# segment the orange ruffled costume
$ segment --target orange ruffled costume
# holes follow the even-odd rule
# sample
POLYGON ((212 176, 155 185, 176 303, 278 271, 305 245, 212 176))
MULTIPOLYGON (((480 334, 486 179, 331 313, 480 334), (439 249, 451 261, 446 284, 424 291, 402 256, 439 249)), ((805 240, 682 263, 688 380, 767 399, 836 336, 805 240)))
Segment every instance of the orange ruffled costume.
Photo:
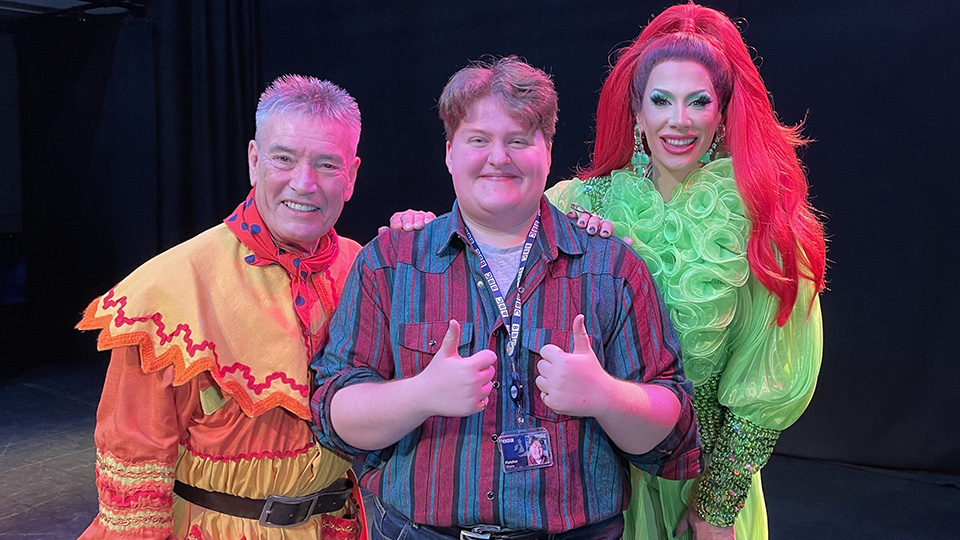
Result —
POLYGON ((261 500, 270 495, 298 496, 316 492, 348 474, 351 463, 317 444, 309 420, 310 374, 308 367, 312 351, 325 345, 327 324, 360 245, 350 239, 331 237, 339 252, 330 265, 305 280, 319 300, 309 307, 309 329, 302 326, 291 296, 291 278, 280 265, 249 265, 253 252, 223 223, 147 262, 87 308, 78 329, 101 330, 97 348, 113 352, 99 409, 95 440, 97 447, 96 476, 100 502, 100 513, 80 538, 144 538, 277 540, 366 538, 362 516, 345 517, 346 510, 314 516, 302 524, 287 528, 261 526, 257 521, 214 512, 192 504, 172 494, 174 479, 207 490, 261 500))

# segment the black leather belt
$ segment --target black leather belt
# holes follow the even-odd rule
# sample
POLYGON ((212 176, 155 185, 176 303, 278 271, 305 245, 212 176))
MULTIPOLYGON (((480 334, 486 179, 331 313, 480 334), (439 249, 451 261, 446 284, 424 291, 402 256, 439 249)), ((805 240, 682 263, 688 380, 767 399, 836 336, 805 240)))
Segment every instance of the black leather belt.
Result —
POLYGON ((444 535, 463 540, 548 540, 549 536, 548 532, 525 529, 507 529, 496 526, 488 525, 479 525, 465 528, 455 527, 429 527, 432 529, 444 535))
POLYGON ((174 486, 174 493, 189 502, 210 510, 238 517, 257 520, 264 526, 287 527, 301 524, 313 515, 331 512, 341 509, 346 502, 353 488, 353 482, 345 477, 336 480, 323 490, 309 495, 298 497, 285 497, 272 495, 265 499, 251 499, 218 492, 208 491, 177 481, 174 486))

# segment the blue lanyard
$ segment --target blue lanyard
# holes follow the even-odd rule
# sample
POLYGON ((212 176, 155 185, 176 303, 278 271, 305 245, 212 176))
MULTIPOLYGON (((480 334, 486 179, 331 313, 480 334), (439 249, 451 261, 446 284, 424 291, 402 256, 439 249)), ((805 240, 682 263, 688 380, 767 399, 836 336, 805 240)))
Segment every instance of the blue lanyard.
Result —
POLYGON ((524 420, 521 413, 524 393, 519 374, 516 367, 516 350, 520 330, 522 315, 521 293, 520 289, 526 263, 539 231, 540 219, 539 209, 536 218, 532 224, 523 247, 516 279, 517 292, 513 312, 509 314, 503 295, 503 291, 498 285, 494 276, 478 244, 469 229, 465 226, 466 236, 478 256, 480 269, 493 295, 502 319, 509 334, 506 351, 510 360, 511 370, 511 377, 510 396, 516 407, 518 423, 523 424, 524 420))

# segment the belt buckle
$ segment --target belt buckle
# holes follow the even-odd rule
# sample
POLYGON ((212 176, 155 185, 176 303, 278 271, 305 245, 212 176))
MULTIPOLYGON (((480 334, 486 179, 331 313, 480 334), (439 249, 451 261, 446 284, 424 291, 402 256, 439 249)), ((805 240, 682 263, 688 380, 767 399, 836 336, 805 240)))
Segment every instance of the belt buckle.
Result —
POLYGON ((460 540, 489 540, 494 538, 494 533, 499 533, 504 530, 499 526, 491 525, 477 525, 468 530, 461 530, 460 535, 460 540))
POLYGON ((319 492, 314 494, 298 497, 288 497, 273 495, 268 496, 265 503, 258 521, 260 524, 269 527, 290 527, 302 524, 312 515, 319 498, 319 492), (310 502, 309 507, 301 519, 290 523, 284 524, 275 523, 270 520, 271 515, 274 511, 274 505, 278 504, 295 505, 299 505, 306 502, 310 502))

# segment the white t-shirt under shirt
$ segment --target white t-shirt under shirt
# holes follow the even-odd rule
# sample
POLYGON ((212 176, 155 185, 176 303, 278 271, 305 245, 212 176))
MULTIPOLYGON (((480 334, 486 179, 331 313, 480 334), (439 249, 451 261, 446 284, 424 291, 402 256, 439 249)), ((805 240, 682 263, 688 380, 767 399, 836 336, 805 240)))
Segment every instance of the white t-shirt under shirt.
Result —
POLYGON ((510 247, 502 248, 477 242, 494 276, 504 298, 506 298, 508 293, 515 285, 516 278, 523 247, 523 243, 510 247))

